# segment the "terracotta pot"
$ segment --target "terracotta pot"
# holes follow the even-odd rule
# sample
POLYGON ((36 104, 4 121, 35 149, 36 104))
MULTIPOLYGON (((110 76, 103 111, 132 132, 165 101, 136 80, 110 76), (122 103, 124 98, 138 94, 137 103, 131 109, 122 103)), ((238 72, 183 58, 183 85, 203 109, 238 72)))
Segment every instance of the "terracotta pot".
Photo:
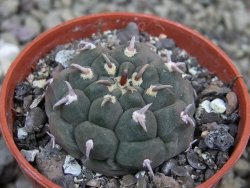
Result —
POLYGON ((81 17, 64 23, 42 34, 34 40, 24 49, 11 66, 3 83, 0 101, 0 117, 2 134, 10 150, 20 166, 22 170, 31 180, 37 187, 59 187, 41 174, 33 167, 28 163, 18 149, 14 141, 12 129, 13 129, 14 115, 12 111, 14 90, 16 85, 24 80, 31 71, 34 64, 45 54, 54 48, 59 44, 63 44, 83 37, 87 37, 98 30, 101 24, 101 31, 123 28, 129 21, 137 22, 141 30, 157 36, 162 33, 175 40, 178 46, 186 50, 191 55, 198 58, 199 62, 211 72, 215 73, 222 80, 229 83, 235 80, 234 88, 239 100, 240 120, 236 142, 233 152, 226 164, 213 176, 202 184, 198 186, 199 188, 206 187, 212 187, 232 168, 243 152, 248 141, 250 129, 250 108, 249 97, 246 85, 244 83, 242 78, 229 58, 217 47, 211 42, 197 32, 177 23, 164 19, 150 15, 135 14, 127 13, 112 13, 108 14, 99 14, 81 17))

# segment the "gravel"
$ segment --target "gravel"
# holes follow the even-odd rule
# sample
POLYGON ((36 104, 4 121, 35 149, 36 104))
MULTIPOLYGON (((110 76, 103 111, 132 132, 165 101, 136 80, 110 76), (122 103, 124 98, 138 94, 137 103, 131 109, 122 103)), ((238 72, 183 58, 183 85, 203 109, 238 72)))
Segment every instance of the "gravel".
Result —
MULTIPOLYGON (((101 3, 96 0, 89 1, 85 0, 81 1, 67 0, 58 1, 48 0, 41 1, 37 0, 32 1, 24 0, 4 0, 0 2, 0 30, 1 40, 10 45, 14 45, 15 52, 22 48, 30 41, 41 32, 66 20, 82 15, 91 14, 106 11, 110 12, 115 11, 141 12, 159 15, 177 21, 193 28, 205 35, 221 48, 229 55, 244 77, 250 92, 250 71, 249 67, 250 63, 250 22, 249 18, 250 14, 250 2, 241 0, 237 1, 231 0, 204 0, 198 2, 194 0, 154 0, 150 1, 142 0, 134 1, 114 0, 110 2, 106 0, 101 3)), ((222 188, 227 187, 250 187, 250 182, 249 174, 246 170, 246 166, 250 166, 250 147, 248 147, 241 159, 230 173, 226 175, 218 187, 222 188)), ((9 171, 9 180, 3 183, 19 187, 29 187, 27 186, 16 186, 25 180, 21 175, 15 175, 18 173, 13 173, 17 168, 15 164, 3 165, 0 164, 0 168, 6 168, 5 172, 9 171)), ((17 53, 13 53, 4 58, 4 63, 0 61, 0 70, 5 73, 7 68, 17 53)), ((219 167, 228 157, 228 153, 220 151, 217 155, 217 159, 216 163, 219 167)), ((29 92, 29 88, 22 90, 24 86, 20 86, 19 98, 22 102, 24 96, 29 92)), ((163 44, 169 48, 174 47, 172 41, 164 41, 163 44)), ((206 174, 206 179, 211 176, 214 172, 210 169, 206 174)), ((4 146, 0 146, 0 152, 5 151, 4 146)), ((0 179, 2 180, 4 176, 0 173, 0 179)), ((198 70, 192 70, 195 75, 198 70)), ((202 84, 202 80, 200 80, 198 84, 202 84)), ((108 183, 115 184, 115 181, 108 183)), ((203 114, 204 119, 207 114, 203 114)), ((235 118, 233 113, 231 118, 235 118)), ((182 177, 184 181, 189 181, 182 177)))

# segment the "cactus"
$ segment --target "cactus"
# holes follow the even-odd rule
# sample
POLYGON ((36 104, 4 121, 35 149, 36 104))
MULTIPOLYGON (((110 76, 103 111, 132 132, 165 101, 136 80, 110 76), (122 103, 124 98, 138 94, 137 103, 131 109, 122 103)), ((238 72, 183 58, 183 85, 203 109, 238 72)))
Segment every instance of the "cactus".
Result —
MULTIPOLYGON (((146 167, 152 175, 154 168, 188 148, 193 139, 195 122, 192 117, 194 112, 194 104, 193 89, 189 82, 183 79, 181 67, 183 63, 173 63, 169 54, 166 62, 145 43, 139 43, 138 36, 132 36, 126 33, 131 39, 128 43, 116 45, 114 49, 109 50, 104 47, 85 42, 85 47, 79 49, 77 55, 69 62, 67 67, 50 80, 45 99, 46 114, 49 120, 50 132, 58 143, 71 155, 79 159, 85 157, 84 165, 93 170, 108 176, 115 176, 133 173, 146 167)), ((129 24, 134 28, 136 24, 129 24)), ((123 36, 121 31, 119 36, 123 36)))

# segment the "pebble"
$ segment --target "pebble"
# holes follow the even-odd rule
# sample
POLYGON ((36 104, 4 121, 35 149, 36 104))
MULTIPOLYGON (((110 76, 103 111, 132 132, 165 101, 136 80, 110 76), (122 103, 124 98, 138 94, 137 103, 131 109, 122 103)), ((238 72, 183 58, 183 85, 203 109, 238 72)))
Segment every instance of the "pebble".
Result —
POLYGON ((207 180, 212 177, 215 173, 214 170, 210 169, 207 169, 205 172, 205 180, 207 180))
POLYGON ((30 181, 27 181, 26 177, 24 175, 20 175, 15 182, 13 187, 18 188, 33 188, 33 186, 30 181))
POLYGON ((0 15, 4 17, 7 17, 16 12, 17 12, 19 6, 19 2, 21 1, 18 0, 5 0, 1 1, 0 11, 0 15))
POLYGON ((205 137, 204 141, 207 146, 212 149, 218 149, 222 151, 225 151, 229 149, 234 143, 234 138, 227 132, 229 131, 224 128, 225 127, 219 126, 216 130, 209 132, 209 134, 205 137))
MULTIPOLYGON (((137 180, 135 176, 131 174, 130 174, 123 176, 121 182, 121 186, 128 187, 136 184, 137 182, 137 180)), ((141 175, 138 177, 139 178, 141 175)))
POLYGON ((55 179, 62 178, 62 179, 65 177, 63 173, 63 165, 65 160, 66 154, 63 150, 59 150, 54 148, 52 148, 52 141, 49 141, 44 148, 42 148, 40 152, 37 154, 35 162, 39 171, 47 177, 52 180, 57 180, 55 179))
POLYGON ((197 169, 202 170, 206 169, 206 165, 203 163, 201 158, 191 149, 187 152, 187 160, 190 165, 194 168, 197 169))
MULTIPOLYGON (((3 173, 4 173, 5 168, 9 166, 14 162, 14 158, 13 158, 5 144, 5 143, 2 137, 0 137, 0 157, 1 155, 0 160, 0 176, 1 177, 3 173)), ((0 179, 0 183, 1 182, 1 178, 0 179)))
POLYGON ((211 106, 211 102, 209 100, 205 100, 198 106, 203 109, 208 113, 210 113, 212 111, 211 106))
POLYGON ((217 187, 220 188, 247 188, 248 186, 247 187, 247 183, 246 181, 239 177, 235 177, 235 175, 233 171, 228 171, 230 172, 226 174, 222 180, 219 186, 217 187))
POLYGON ((67 68, 69 65, 69 61, 73 59, 76 55, 77 54, 75 50, 62 50, 58 52, 55 57, 55 61, 59 63, 65 68, 67 68))
POLYGON ((27 16, 24 21, 24 25, 28 28, 33 31, 34 35, 33 37, 34 37, 40 33, 41 31, 41 25, 37 20, 36 18, 29 16, 27 16))
POLYGON ((37 154, 38 152, 39 154, 39 150, 36 149, 32 150, 26 150, 22 149, 21 152, 23 154, 27 161, 32 162, 34 162, 35 158, 37 154))
POLYGON ((6 74, 9 67, 12 62, 19 53, 20 51, 19 47, 14 44, 8 43, 4 41, 0 40, 0 72, 6 74))
POLYGON ((36 87, 40 88, 44 88, 46 84, 46 79, 40 79, 42 80, 37 80, 33 81, 33 86, 36 87))
POLYGON ((183 177, 184 176, 188 176, 189 174, 186 168, 185 167, 176 165, 177 166, 174 166, 171 170, 172 175, 177 176, 183 177))
POLYGON ((249 161, 248 161, 243 158, 239 159, 234 168, 234 170, 237 174, 238 175, 243 178, 245 178, 249 176, 250 174, 250 165, 249 161))
POLYGON ((28 135, 28 132, 27 132, 25 127, 21 127, 23 128, 18 128, 17 131, 17 138, 21 140, 26 139, 28 135))
POLYGON ((179 181, 183 188, 193 188, 194 186, 194 180, 190 177, 192 176, 187 176, 183 177, 178 177, 178 181, 179 181))
POLYGON ((171 50, 175 47, 175 43, 173 39, 163 38, 165 39, 161 39, 160 42, 160 46, 161 48, 165 48, 169 50, 171 50))
POLYGON ((210 104, 211 109, 216 113, 224 113, 226 110, 226 105, 224 101, 222 99, 217 98, 213 100, 212 100, 210 104))
POLYGON ((38 7, 38 9, 39 9, 46 12, 50 11, 50 10, 52 6, 51 2, 53 1, 49 0, 45 0, 39 1, 41 0, 35 0, 35 2, 38 7))
POLYGON ((16 37, 13 33, 6 31, 4 32, 2 32, 1 35, 1 39, 7 43, 15 45, 19 50, 19 48, 18 47, 19 43, 18 39, 16 37))
POLYGON ((217 156, 216 165, 219 167, 217 168, 221 168, 226 162, 229 158, 229 156, 228 152, 226 152, 220 151, 217 156))
MULTIPOLYGON (((41 18, 42 23, 45 29, 49 29, 60 24, 61 22, 62 24, 62 20, 60 14, 61 14, 60 12, 62 11, 58 11, 54 10, 55 11, 51 11, 47 14, 45 14, 43 18, 41 18)), ((39 14, 38 16, 40 16, 39 14)))
POLYGON ((161 168, 161 172, 167 176, 171 175, 171 170, 176 164, 177 166, 177 161, 175 159, 171 159, 167 161, 162 164, 161 168))
POLYGON ((165 176, 164 174, 158 173, 160 174, 156 174, 154 178, 154 184, 156 188, 170 187, 173 188, 180 188, 182 187, 178 184, 180 183, 175 182, 177 181, 172 178, 173 177, 165 176))
POLYGON ((237 97, 235 93, 231 91, 232 92, 228 92, 226 96, 227 102, 226 115, 229 115, 234 112, 237 107, 238 103, 238 101, 237 97))
POLYGON ((64 174, 70 174, 74 176, 79 176, 81 172, 81 167, 77 161, 72 156, 68 155, 67 155, 65 159, 65 161, 63 165, 64 174))
POLYGON ((99 188, 101 184, 99 180, 97 179, 90 179, 92 180, 88 181, 86 185, 94 188, 99 188))
POLYGON ((27 26, 22 26, 20 27, 19 27, 16 33, 16 37, 18 38, 21 43, 29 41, 35 37, 36 35, 35 31, 34 31, 30 28, 27 26))
POLYGON ((23 82, 23 83, 18 84, 15 89, 15 94, 14 98, 20 101, 23 101, 26 96, 32 94, 32 90, 31 86, 23 82))
POLYGON ((46 122, 47 117, 44 111, 44 109, 43 111, 40 107, 37 107, 33 108, 29 111, 27 116, 26 117, 25 123, 25 127, 29 133, 33 132, 34 131, 39 131, 43 126, 46 122))

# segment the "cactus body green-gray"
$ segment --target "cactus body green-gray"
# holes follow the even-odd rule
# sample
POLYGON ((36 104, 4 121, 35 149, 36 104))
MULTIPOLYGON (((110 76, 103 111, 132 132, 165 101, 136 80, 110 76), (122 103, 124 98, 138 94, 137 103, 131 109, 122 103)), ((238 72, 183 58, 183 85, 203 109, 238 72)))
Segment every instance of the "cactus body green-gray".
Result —
MULTIPOLYGON (((77 158, 87 157, 84 165, 95 171, 109 176, 125 174, 135 172, 142 169, 143 159, 149 159, 153 168, 158 166, 170 158, 184 151, 193 139, 194 126, 186 123, 180 116, 187 105, 194 103, 193 93, 193 89, 189 83, 183 79, 180 73, 169 71, 161 58, 145 44, 137 42, 135 44, 136 53, 130 57, 124 52, 128 45, 126 44, 116 46, 112 51, 98 45, 95 49, 86 50, 79 53, 70 63, 75 66, 70 66, 59 73, 53 78, 53 82, 48 87, 46 95, 46 112, 49 120, 50 130, 55 137, 55 141, 59 144, 71 155, 77 158), (73 88, 74 94, 69 104, 55 105, 59 100, 68 95, 69 89, 69 85, 73 88), (144 106, 150 104, 144 115, 145 127, 141 126, 139 120, 143 119, 140 115, 140 111, 144 106), (86 74, 75 68, 79 65, 86 68, 86 74), (140 78, 134 77, 143 69, 142 73, 140 78), (85 152, 89 149, 89 157, 85 152), (90 144, 90 148, 87 148, 87 144, 90 144), (89 77, 84 75, 89 73, 89 77)), ((187 113, 191 119, 194 112, 193 108, 187 113)))

